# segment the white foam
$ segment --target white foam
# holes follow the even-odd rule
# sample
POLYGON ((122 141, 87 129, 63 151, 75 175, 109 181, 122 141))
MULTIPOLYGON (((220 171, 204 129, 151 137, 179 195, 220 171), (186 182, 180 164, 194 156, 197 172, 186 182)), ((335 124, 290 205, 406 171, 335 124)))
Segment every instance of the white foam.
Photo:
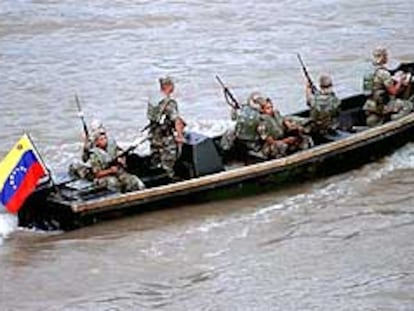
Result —
POLYGON ((17 220, 16 216, 9 214, 4 213, 0 213, 0 245, 3 244, 4 240, 9 236, 9 234, 17 229, 17 220))
POLYGON ((414 168, 414 143, 409 143, 391 155, 390 160, 393 169, 395 169, 414 168))

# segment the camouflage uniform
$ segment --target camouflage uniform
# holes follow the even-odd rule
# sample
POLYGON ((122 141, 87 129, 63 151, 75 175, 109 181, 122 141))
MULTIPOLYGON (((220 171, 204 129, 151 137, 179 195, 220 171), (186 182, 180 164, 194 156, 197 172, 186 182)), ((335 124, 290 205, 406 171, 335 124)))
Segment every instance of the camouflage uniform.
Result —
POLYGON ((332 89, 332 81, 331 77, 325 74, 321 74, 319 83, 321 88, 315 94, 311 94, 308 98, 308 105, 310 109, 311 132, 320 135, 324 135, 331 131, 336 129, 338 125, 337 119, 339 112, 340 101, 332 89))
POLYGON ((373 66, 368 73, 364 75, 363 82, 363 88, 364 94, 368 97, 363 107, 366 115, 366 124, 371 127, 382 125, 388 116, 392 120, 396 120, 406 115, 412 111, 413 107, 413 103, 409 100, 397 98, 388 94, 387 88, 391 87, 394 83, 392 76, 388 69, 375 58, 387 53, 385 50, 379 49, 374 52, 374 59, 373 66))
POLYGON ((161 166, 168 173, 171 178, 174 174, 174 165, 178 156, 177 144, 174 137, 175 121, 180 117, 177 102, 173 99, 169 97, 165 97, 155 106, 148 104, 147 116, 151 123, 149 134, 152 161, 155 166, 161 166))
POLYGON ((234 147, 236 140, 239 145, 244 147, 248 150, 258 151, 260 148, 260 138, 257 132, 257 128, 260 118, 260 106, 254 105, 254 101, 258 101, 262 100, 258 95, 258 93, 253 93, 249 98, 246 104, 243 104, 239 110, 232 110, 231 119, 236 122, 234 130, 227 130, 223 135, 220 143, 221 147, 224 151, 228 151, 234 147))
POLYGON ((389 97, 386 88, 394 84, 393 82, 391 74, 383 65, 373 64, 373 68, 364 76, 363 84, 363 88, 364 92, 368 97, 363 107, 366 115, 366 124, 371 127, 375 126, 380 125, 384 122, 385 118, 385 107, 389 101, 389 97))
POLYGON ((257 128, 257 132, 261 140, 264 141, 261 151, 264 156, 268 158, 279 158, 286 155, 289 147, 285 142, 279 140, 284 137, 285 130, 283 123, 283 118, 279 112, 275 111, 273 116, 261 114, 259 124, 257 128), (270 135, 276 142, 272 143, 265 142, 270 135))
MULTIPOLYGON (((124 192, 138 190, 146 188, 143 183, 137 176, 127 173, 123 168, 119 168, 117 173, 115 175, 107 176, 95 179, 95 183, 99 186, 104 186, 111 190, 124 192)), ((100 171, 108 168, 111 161, 117 156, 117 152, 119 149, 116 144, 108 145, 106 150, 96 147, 92 148, 89 161, 92 169, 93 175, 100 171)))
MULTIPOLYGON (((94 147, 94 138, 99 134, 105 134, 106 130, 102 123, 98 120, 93 120, 89 126, 90 132, 89 136, 85 142, 83 148, 81 157, 82 161, 77 161, 77 160, 70 164, 69 169, 69 173, 73 176, 78 177, 84 179, 92 180, 94 178, 91 170, 90 161, 89 163, 90 156, 94 147)), ((107 136, 107 149, 112 151, 116 153, 117 147, 116 141, 112 138, 107 136)))

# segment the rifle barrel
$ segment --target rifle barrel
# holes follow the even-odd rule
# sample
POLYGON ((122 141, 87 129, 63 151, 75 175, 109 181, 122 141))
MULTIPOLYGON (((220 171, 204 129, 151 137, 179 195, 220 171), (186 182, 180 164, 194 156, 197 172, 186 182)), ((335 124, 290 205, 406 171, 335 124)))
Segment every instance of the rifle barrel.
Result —
POLYGON ((83 113, 78 96, 79 95, 75 94, 75 100, 77 107, 79 115, 79 117, 81 120, 84 132, 87 139, 89 139, 89 133, 88 128, 85 121, 83 113))
POLYGON ((300 63, 304 74, 311 88, 312 94, 315 94, 317 90, 317 89, 310 76, 302 59, 300 54, 298 53, 297 52, 297 57, 300 63))
POLYGON ((231 105, 234 109, 240 109, 240 105, 228 88, 223 82, 217 74, 216 77, 216 78, 222 87, 224 91, 224 94, 228 96, 233 103, 233 105, 232 105, 229 103, 227 104, 231 105))

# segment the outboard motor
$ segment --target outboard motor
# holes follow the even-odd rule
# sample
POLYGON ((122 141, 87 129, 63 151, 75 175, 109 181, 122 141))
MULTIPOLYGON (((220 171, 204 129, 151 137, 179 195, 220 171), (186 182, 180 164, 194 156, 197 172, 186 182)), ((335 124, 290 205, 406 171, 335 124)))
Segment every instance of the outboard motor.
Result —
POLYGON ((224 166, 213 139, 207 136, 193 132, 189 132, 185 134, 185 143, 183 144, 180 157, 176 163, 175 167, 175 171, 177 175, 185 179, 198 177, 219 172, 224 170, 224 166))

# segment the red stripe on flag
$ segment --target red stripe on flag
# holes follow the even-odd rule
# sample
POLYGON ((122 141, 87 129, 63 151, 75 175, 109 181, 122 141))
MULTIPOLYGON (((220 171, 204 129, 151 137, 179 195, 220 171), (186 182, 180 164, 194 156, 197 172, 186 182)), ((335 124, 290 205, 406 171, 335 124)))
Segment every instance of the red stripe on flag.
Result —
POLYGON ((35 162, 28 170, 24 178, 19 187, 6 205, 7 210, 12 213, 16 214, 26 199, 32 192, 35 188, 39 179, 46 174, 39 162, 35 162))

